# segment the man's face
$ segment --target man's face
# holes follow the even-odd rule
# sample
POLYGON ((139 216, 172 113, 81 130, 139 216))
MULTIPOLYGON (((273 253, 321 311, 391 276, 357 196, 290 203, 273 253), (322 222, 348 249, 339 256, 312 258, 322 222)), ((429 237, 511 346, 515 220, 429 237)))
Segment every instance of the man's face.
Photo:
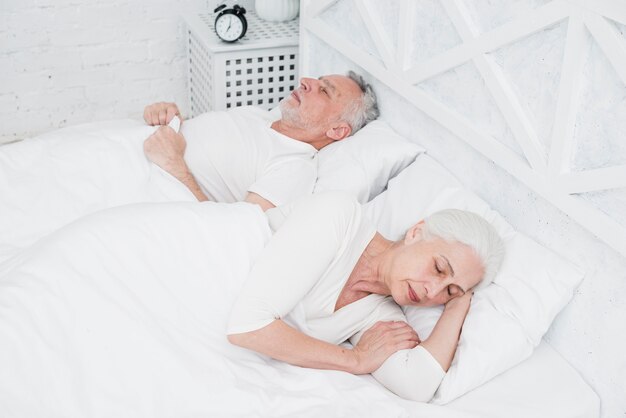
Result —
POLYGON ((352 102, 359 99, 362 93, 359 86, 348 77, 340 75, 327 75, 318 79, 302 78, 300 82, 300 86, 287 97, 281 101, 280 106, 283 120, 291 125, 304 129, 316 132, 324 132, 331 127, 333 122, 339 121, 347 106, 352 102))

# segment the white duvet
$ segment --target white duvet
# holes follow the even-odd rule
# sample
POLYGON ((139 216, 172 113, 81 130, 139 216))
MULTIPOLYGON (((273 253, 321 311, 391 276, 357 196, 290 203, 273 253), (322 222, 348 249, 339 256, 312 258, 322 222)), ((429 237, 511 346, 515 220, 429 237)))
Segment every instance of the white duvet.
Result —
MULTIPOLYGON (((367 376, 356 376, 343 372, 306 369, 279 362, 229 344, 224 336, 231 305, 246 278, 249 269, 270 235, 266 217, 256 205, 242 204, 197 203, 183 185, 144 159, 142 141, 155 129, 128 121, 77 127, 0 148, 0 417, 388 417, 469 418, 542 416, 556 418, 554 407, 545 416, 538 412, 538 405, 565 404, 532 383, 519 398, 514 387, 527 375, 533 379, 546 364, 558 364, 553 356, 536 364, 530 375, 518 368, 517 375, 483 387, 444 407, 401 400, 367 376)), ((556 374, 573 382, 566 366, 556 374)), ((550 387, 564 384, 550 380, 550 387)))
MULTIPOLYGON (((371 379, 340 372, 312 370, 287 365, 230 345, 224 335, 231 305, 253 261, 270 235, 265 216, 257 206, 246 204, 197 203, 184 186, 144 159, 142 142, 154 129, 129 120, 106 124, 94 124, 62 130, 0 149, 0 417, 202 417, 385 416, 413 416, 415 404, 401 400, 371 379)), ((435 407, 419 405, 427 411, 435 407)))
POLYGON ((255 206, 247 204, 183 203, 138 204, 106 210, 83 218, 46 237, 0 266, 0 416, 7 417, 185 417, 262 416, 266 417, 321 416, 405 416, 434 407, 401 401, 372 380, 340 372, 309 370, 277 362, 228 344, 224 334, 230 307, 252 264, 270 234, 264 214, 255 206))
POLYGON ((20 142, 0 147, 0 261, 21 248, 26 247, 45 235, 82 216, 105 208, 139 202, 180 201, 194 201, 193 195, 174 178, 147 160, 143 152, 143 141, 156 130, 132 119, 83 125, 59 130, 20 142))

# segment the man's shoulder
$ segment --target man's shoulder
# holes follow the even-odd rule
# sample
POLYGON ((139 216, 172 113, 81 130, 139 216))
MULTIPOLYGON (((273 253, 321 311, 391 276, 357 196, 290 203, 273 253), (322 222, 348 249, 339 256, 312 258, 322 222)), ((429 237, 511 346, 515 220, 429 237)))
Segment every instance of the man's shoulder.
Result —
POLYGON ((269 111, 265 109, 255 106, 243 106, 239 107, 233 108, 228 111, 231 115, 236 115, 241 116, 247 118, 256 119, 263 122, 270 123, 280 118, 280 113, 277 114, 273 111, 269 111))

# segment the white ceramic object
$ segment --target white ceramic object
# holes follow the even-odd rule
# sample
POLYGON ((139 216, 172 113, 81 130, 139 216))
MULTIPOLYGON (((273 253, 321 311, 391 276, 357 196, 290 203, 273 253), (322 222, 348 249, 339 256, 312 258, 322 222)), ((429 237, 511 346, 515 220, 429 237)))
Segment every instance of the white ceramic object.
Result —
POLYGON ((299 9, 299 0, 255 0, 255 9, 258 16, 263 20, 279 22, 292 20, 298 15, 299 9))

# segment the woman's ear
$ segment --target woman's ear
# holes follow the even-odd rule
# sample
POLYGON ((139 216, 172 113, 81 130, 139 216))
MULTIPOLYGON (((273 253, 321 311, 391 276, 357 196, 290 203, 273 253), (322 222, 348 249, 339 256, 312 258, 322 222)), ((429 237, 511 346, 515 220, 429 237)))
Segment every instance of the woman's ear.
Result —
POLYGON ((414 242, 418 241, 422 239, 422 230, 424 226, 424 222, 423 220, 408 229, 405 235, 405 239, 404 240, 405 244, 410 244, 414 242))

